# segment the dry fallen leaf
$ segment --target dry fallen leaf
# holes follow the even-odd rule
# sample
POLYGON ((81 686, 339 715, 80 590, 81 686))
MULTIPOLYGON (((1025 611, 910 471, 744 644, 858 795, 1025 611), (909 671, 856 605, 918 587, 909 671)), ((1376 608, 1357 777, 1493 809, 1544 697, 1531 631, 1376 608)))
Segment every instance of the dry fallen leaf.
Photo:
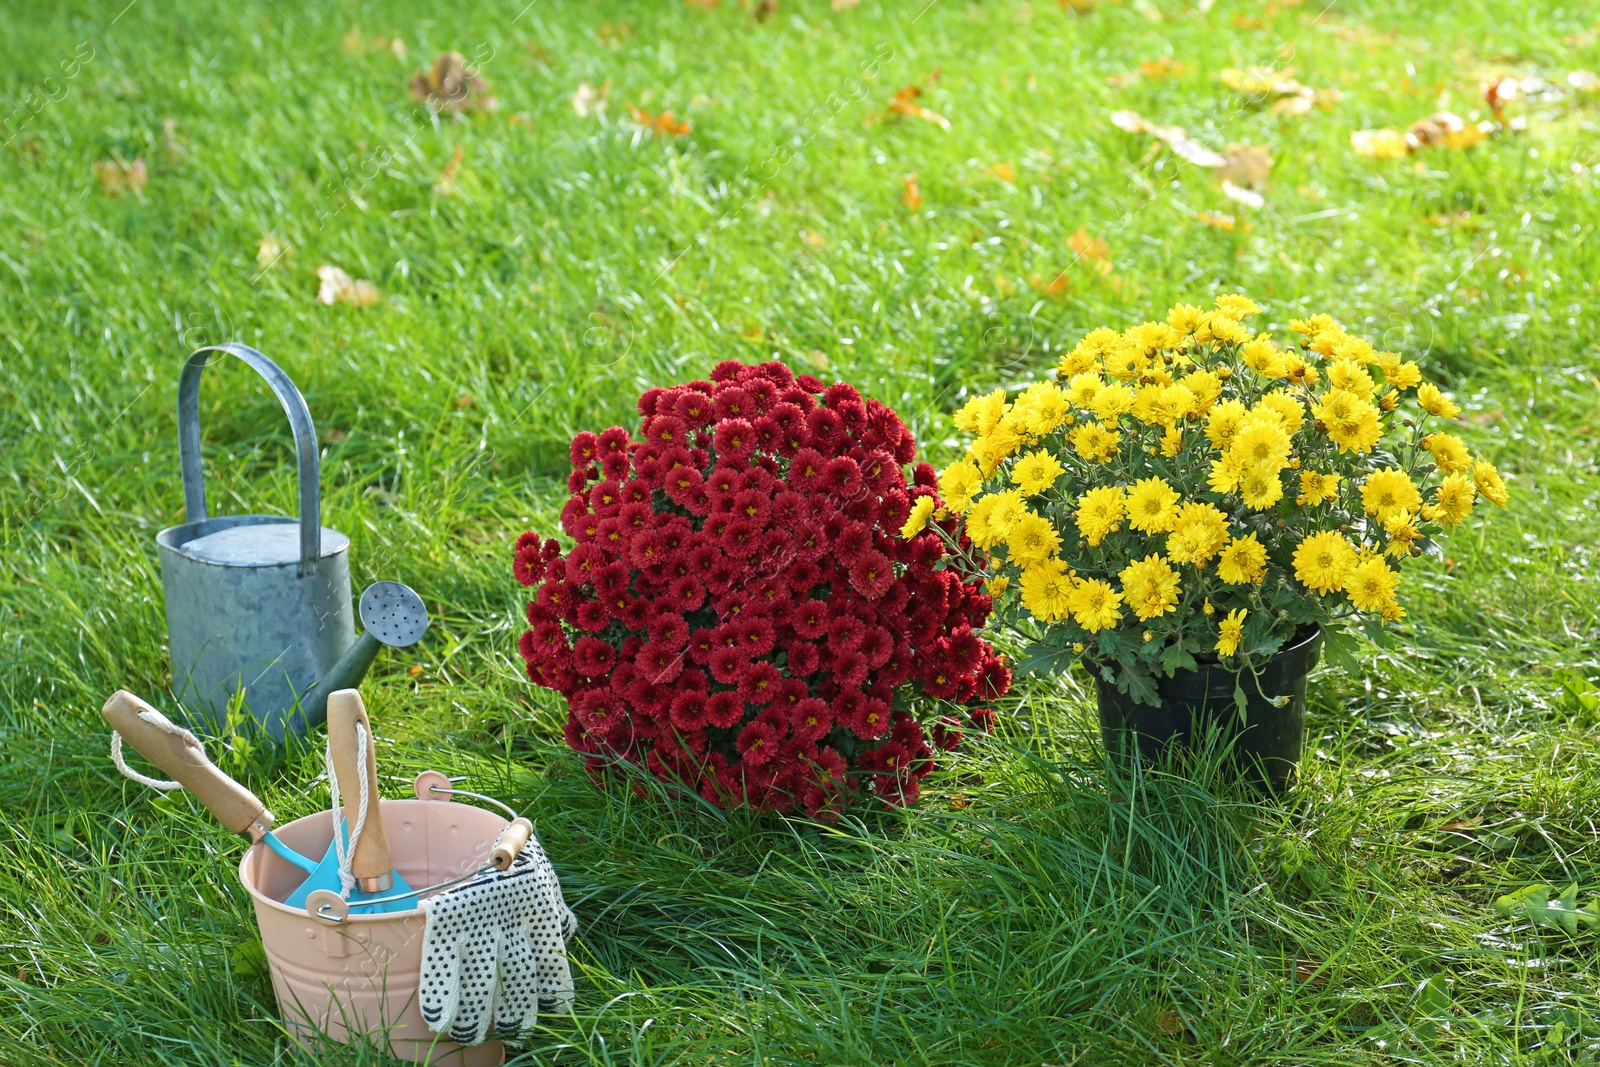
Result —
POLYGON ((1231 142, 1224 151, 1226 163, 1218 172, 1218 180, 1248 189, 1259 189, 1264 187, 1273 165, 1273 160, 1266 146, 1255 146, 1231 142))
POLYGON ((117 160, 98 160, 93 165, 93 172, 102 192, 113 197, 119 197, 125 192, 130 191, 140 198, 148 182, 148 168, 141 156, 130 163, 117 160))
POLYGON ((902 201, 906 208, 912 212, 919 211, 923 201, 923 197, 920 191, 917 174, 914 172, 903 177, 903 190, 902 201))
MULTIPOLYGON (((925 91, 918 85, 912 84, 903 87, 897 91, 893 99, 884 111, 869 118, 869 122, 901 117, 911 117, 934 123, 947 131, 951 128, 949 121, 941 115, 915 102, 925 91)), ((936 75, 932 80, 938 80, 936 75)))
POLYGON ((1058 0, 1059 5, 1063 11, 1070 11, 1077 15, 1086 15, 1092 12, 1096 6, 1097 0, 1058 0))
POLYGON ((1120 110, 1112 113, 1111 118, 1113 125, 1128 132, 1146 134, 1166 144, 1179 157, 1197 165, 1210 168, 1221 168, 1229 162, 1220 154, 1190 139, 1187 131, 1180 127, 1156 125, 1137 113, 1129 110, 1120 110))
POLYGON ((272 235, 265 235, 258 241, 257 262, 263 270, 272 268, 278 262, 288 256, 290 250, 289 246, 272 235))
POLYGON ((1246 96, 1261 97, 1298 94, 1308 88, 1294 78, 1294 68, 1288 68, 1280 72, 1270 66, 1253 66, 1245 69, 1225 68, 1219 75, 1219 80, 1227 87, 1246 96))
POLYGON ((587 82, 581 82, 571 98, 572 107, 579 117, 587 117, 604 113, 611 90, 611 83, 609 79, 598 88, 587 82))
POLYGON ((683 136, 691 133, 691 125, 687 120, 679 121, 674 118, 674 113, 670 110, 663 111, 658 115, 652 115, 648 112, 630 104, 628 108, 632 121, 657 135, 668 136, 683 136))
POLYGON ((1405 136, 1398 131, 1386 128, 1374 129, 1351 132, 1350 141, 1352 149, 1359 155, 1375 158, 1400 158, 1407 154, 1408 148, 1405 136))
POLYGON ((800 230, 800 238, 807 244, 813 247, 824 247, 826 244, 826 240, 821 234, 808 230, 800 230))
POLYGON ((357 307, 370 306, 379 302, 381 295, 373 283, 367 280, 356 280, 343 270, 335 266, 324 265, 317 268, 319 282, 318 301, 330 306, 337 302, 350 304, 357 307))
POLYGON ((1070 281, 1066 271, 1062 271, 1047 284, 1038 273, 1030 273, 1026 279, 1032 288, 1051 298, 1057 298, 1068 292, 1070 281))
POLYGON ((773 17, 779 9, 779 0, 757 0, 751 13, 755 21, 764 22, 773 17))
POLYGON ((1163 56, 1156 60, 1140 62, 1135 70, 1124 74, 1109 75, 1106 79, 1107 85, 1120 86, 1132 84, 1140 80, 1156 81, 1183 77, 1193 69, 1193 64, 1174 60, 1171 56, 1163 56))
POLYGON ((1407 129, 1405 139, 1410 149, 1431 145, 1439 145, 1454 149, 1462 149, 1487 138, 1495 127, 1490 123, 1469 124, 1454 114, 1446 111, 1439 111, 1428 117, 1413 123, 1407 129))
POLYGON ((832 0, 831 7, 836 12, 848 10, 859 6, 861 0, 832 0))
POLYGON ((1233 216, 1225 213, 1207 211, 1198 213, 1194 218, 1201 223, 1230 233, 1238 229, 1247 232, 1251 229, 1251 224, 1246 221, 1241 228, 1233 216))
POLYGON ((1221 183, 1221 189, 1225 196, 1246 206, 1256 209, 1263 208, 1266 199, 1258 192, 1250 188, 1237 185, 1230 180, 1224 179, 1221 183))
POLYGON ((432 192, 437 195, 446 196, 454 196, 457 192, 456 180, 462 167, 464 156, 464 146, 463 142, 457 142, 450 160, 446 165, 439 178, 432 186, 432 192))
POLYGON ((1101 275, 1108 274, 1113 268, 1109 245, 1104 239, 1090 236, 1084 227, 1080 226, 1076 232, 1067 238, 1067 244, 1080 260, 1088 262, 1101 275))
POLYGON ((620 21, 614 24, 608 21, 602 23, 596 31, 596 40, 601 46, 614 49, 620 47, 622 43, 632 36, 633 30, 631 24, 625 21, 620 21))
POLYGON ((428 72, 415 72, 410 83, 410 93, 414 100, 427 103, 436 112, 457 113, 467 111, 494 111, 498 106, 498 100, 488 93, 487 83, 476 69, 469 69, 463 56, 454 51, 441 54, 428 72))
POLYGON ((1006 161, 1002 161, 991 166, 986 166, 982 168, 984 172, 1008 184, 1015 184, 1016 176, 1014 164, 1006 161))

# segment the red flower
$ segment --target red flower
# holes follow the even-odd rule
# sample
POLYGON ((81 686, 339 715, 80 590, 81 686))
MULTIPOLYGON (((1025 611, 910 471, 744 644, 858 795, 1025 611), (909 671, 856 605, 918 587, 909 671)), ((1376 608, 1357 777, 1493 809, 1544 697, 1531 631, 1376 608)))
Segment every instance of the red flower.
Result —
MULTIPOLYGON (((512 566, 517 581, 536 590, 518 647, 532 681, 565 694, 571 710, 564 734, 594 772, 626 759, 713 802, 783 810, 799 806, 818 819, 834 819, 865 790, 890 803, 908 803, 933 764, 934 749, 917 718, 903 710, 917 693, 957 701, 1003 694, 1010 672, 974 631, 989 617, 990 598, 939 567, 945 547, 934 530, 906 543, 897 536, 916 495, 938 496, 933 468, 919 463, 908 478, 902 466, 915 460, 915 441, 893 410, 841 383, 829 387, 774 362, 754 367, 725 360, 706 381, 647 391, 639 398, 640 442, 620 427, 575 436, 561 528, 577 543, 570 551, 528 534, 516 540, 512 566)), ((929 728, 941 749, 960 742, 959 720, 948 717, 929 728)))
POLYGON ((745 764, 758 767, 775 758, 778 754, 781 731, 779 726, 764 714, 747 724, 739 734, 736 746, 745 764))

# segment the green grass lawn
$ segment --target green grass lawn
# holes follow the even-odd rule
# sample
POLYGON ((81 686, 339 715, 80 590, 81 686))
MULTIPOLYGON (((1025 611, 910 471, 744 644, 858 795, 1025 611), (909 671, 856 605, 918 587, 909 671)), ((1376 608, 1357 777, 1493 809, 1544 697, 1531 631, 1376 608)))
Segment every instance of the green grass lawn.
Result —
MULTIPOLYGON (((174 407, 181 358, 202 343, 238 338, 279 361, 305 392, 322 436, 324 521, 351 536, 355 583, 398 577, 423 592, 435 625, 418 649, 383 658, 365 686, 393 796, 425 766, 461 775, 533 816, 578 917, 578 1013, 528 1035, 522 1062, 904 1064, 1595 1063, 1600 1041, 1600 930, 1569 937, 1497 916, 1495 897, 1536 881, 1600 892, 1600 717, 1579 691, 1600 673, 1600 421, 1596 306, 1600 94, 1513 102, 1527 130, 1389 161, 1354 154, 1351 131, 1406 125, 1440 108, 1484 120, 1481 78, 1600 69, 1600 10, 1571 0, 1421 1, 1106 0, 1081 17, 1049 1, 787 1, 762 20, 733 1, 473 4, 124 1, 31 9, 6 0, 0 58, 0 1064, 379 1062, 371 1048, 298 1052, 281 1030, 236 865, 242 846, 185 794, 159 799, 112 769, 98 706, 118 686, 172 709, 155 531, 180 519, 174 407), (1513 510, 1477 513, 1436 558, 1407 567, 1397 644, 1313 676, 1303 779, 1282 804, 1264 805, 1207 775, 1130 778, 1104 767, 1086 675, 1020 681, 998 731, 948 759, 911 812, 866 811, 837 827, 711 812, 594 786, 560 741, 563 706, 522 677, 510 542, 523 529, 555 531, 570 434, 624 420, 642 387, 703 376, 720 358, 771 359, 854 383, 901 410, 935 463, 957 447, 947 416, 969 391, 1036 380, 1091 326, 1123 326, 1234 290, 1258 299, 1275 325, 1318 310, 1422 362, 1465 406, 1460 433, 1508 474, 1513 510), (1184 127, 1205 146, 1265 145, 1274 161, 1260 209, 1232 202, 1207 172, 1110 123, 1118 108, 1184 127), (449 48, 478 61, 499 109, 434 120, 407 96, 407 78, 449 48), (1222 69, 1271 62, 1342 98, 1288 118, 1221 85, 1222 69), (318 304, 316 268, 327 263, 378 286, 376 307, 318 304), (114 197, 95 174, 138 159, 149 184, 114 197), (947 123, 885 113, 905 85, 947 123), (629 106, 690 123, 684 135, 647 133, 629 106), (267 269, 256 258, 265 236, 291 249, 267 269)), ((208 370, 201 407, 213 512, 291 511, 293 457, 278 406, 241 364, 208 370)), ((326 806, 318 744, 282 753, 240 743, 216 755, 285 821, 326 806)))

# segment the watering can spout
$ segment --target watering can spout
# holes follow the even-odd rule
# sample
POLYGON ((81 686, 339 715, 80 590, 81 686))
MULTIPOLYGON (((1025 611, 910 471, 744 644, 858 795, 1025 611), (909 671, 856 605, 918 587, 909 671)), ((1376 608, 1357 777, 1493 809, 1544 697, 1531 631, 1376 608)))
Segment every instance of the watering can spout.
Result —
POLYGON ((314 727, 326 719, 328 695, 340 690, 357 688, 374 661, 381 647, 409 647, 421 639, 429 625, 427 611, 419 595, 400 582, 382 581, 369 586, 362 594, 359 609, 364 631, 327 672, 301 698, 301 714, 306 728, 314 727))

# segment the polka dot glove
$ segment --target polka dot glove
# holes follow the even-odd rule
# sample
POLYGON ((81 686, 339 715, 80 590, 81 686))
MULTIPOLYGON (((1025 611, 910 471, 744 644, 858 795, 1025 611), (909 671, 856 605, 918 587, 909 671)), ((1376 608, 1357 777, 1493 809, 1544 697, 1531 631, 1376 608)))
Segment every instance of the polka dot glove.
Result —
POLYGON ((540 1012, 568 1013, 573 1002, 573 984, 566 955, 566 941, 576 932, 576 919, 564 901, 555 873, 537 840, 531 839, 507 870, 488 873, 421 902, 425 918, 420 996, 421 1012, 430 1029, 464 1045, 482 1043, 491 1027, 522 1028, 534 1025, 540 1012))

